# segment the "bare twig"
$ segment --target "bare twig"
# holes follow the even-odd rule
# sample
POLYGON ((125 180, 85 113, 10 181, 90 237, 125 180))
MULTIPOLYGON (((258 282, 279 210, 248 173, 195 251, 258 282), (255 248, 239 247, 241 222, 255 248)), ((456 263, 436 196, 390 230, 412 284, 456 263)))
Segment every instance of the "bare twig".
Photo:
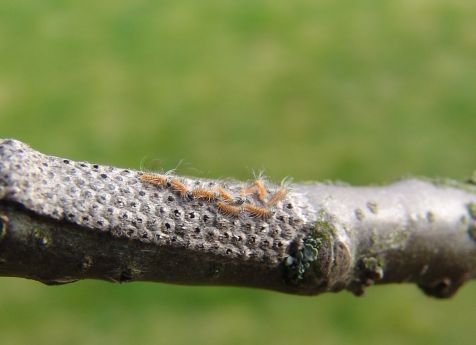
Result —
POLYGON ((409 179, 379 187, 357 187, 323 184, 273 185, 263 179, 248 183, 180 177, 170 174, 149 176, 140 172, 70 160, 44 155, 15 140, 2 140, 0 147, 0 275, 30 278, 49 284, 58 284, 89 278, 122 281, 144 280, 188 284, 231 285, 257 287, 299 294, 314 294, 345 289, 361 295, 364 287, 373 284, 404 282, 416 282, 427 294, 438 297, 449 297, 466 281, 476 277, 476 187, 471 183, 409 179))

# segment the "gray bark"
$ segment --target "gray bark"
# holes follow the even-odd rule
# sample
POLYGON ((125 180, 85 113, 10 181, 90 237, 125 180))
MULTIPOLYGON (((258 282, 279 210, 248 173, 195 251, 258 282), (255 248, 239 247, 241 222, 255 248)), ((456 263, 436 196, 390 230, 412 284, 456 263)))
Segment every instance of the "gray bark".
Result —
MULTIPOLYGON (((141 181, 142 172, 81 162, 44 155, 15 140, 2 140, 0 144, 0 275, 30 278, 49 284, 60 284, 88 278, 121 282, 142 280, 186 284, 227 285, 256 287, 291 293, 309 295, 346 289, 360 296, 367 285, 406 282, 418 284, 426 294, 437 297, 449 297, 465 282, 476 277, 476 187, 472 182, 436 181, 421 179, 405 179, 386 186, 365 187, 325 184, 294 184, 286 187, 290 192, 279 202, 268 205, 258 193, 241 194, 251 184, 230 180, 212 180, 164 175, 168 182, 159 186, 141 181), (219 186, 233 197, 232 201, 224 200, 217 194, 216 200, 234 207, 233 213, 224 213, 214 201, 197 198, 190 192, 198 188, 214 191, 219 186), (269 216, 252 213, 244 206, 250 204, 270 212, 269 216), (187 192, 181 192, 172 186, 171 180, 180 182, 187 192)), ((265 192, 271 195, 284 187, 264 181, 265 192)))

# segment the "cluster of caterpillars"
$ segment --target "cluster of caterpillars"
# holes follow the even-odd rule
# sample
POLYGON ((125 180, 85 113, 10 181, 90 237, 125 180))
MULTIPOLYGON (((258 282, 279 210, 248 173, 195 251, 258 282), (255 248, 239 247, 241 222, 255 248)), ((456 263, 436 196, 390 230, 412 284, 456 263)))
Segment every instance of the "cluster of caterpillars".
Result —
POLYGON ((167 175, 151 174, 146 173, 140 176, 140 181, 165 188, 169 188, 175 193, 184 198, 201 200, 213 204, 217 209, 221 213, 228 216, 235 217, 245 214, 258 219, 267 219, 271 217, 272 213, 272 208, 286 197, 288 190, 283 183, 281 187, 268 198, 268 191, 265 185, 264 179, 260 177, 256 179, 248 186, 240 190, 238 197, 234 196, 222 186, 217 186, 212 189, 201 188, 190 189, 182 182, 178 178, 167 175), (253 195, 259 200, 256 204, 245 201, 244 196, 253 195))

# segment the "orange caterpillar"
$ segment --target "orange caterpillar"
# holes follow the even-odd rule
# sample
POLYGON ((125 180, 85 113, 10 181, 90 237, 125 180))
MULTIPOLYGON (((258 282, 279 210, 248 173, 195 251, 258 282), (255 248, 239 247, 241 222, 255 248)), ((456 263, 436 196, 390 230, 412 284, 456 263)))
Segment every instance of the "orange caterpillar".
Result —
POLYGON ((240 207, 231 205, 224 202, 218 201, 220 202, 216 202, 215 205, 220 212, 225 215, 237 217, 240 213, 241 212, 241 208, 240 207))
POLYGON ((254 181, 254 185, 259 199, 260 201, 264 202, 267 195, 267 191, 263 181, 262 179, 258 179, 254 181))
POLYGON ((173 179, 170 181, 170 185, 173 190, 181 196, 184 197, 186 197, 189 191, 188 187, 183 183, 177 179, 173 179))
POLYGON ((255 193, 257 194, 258 198, 261 202, 265 202, 266 197, 268 193, 263 180, 262 178, 257 178, 250 187, 244 188, 240 191, 240 196, 244 196, 255 193))
POLYGON ((271 211, 265 208, 260 207, 247 203, 246 202, 243 206, 244 210, 249 213, 252 217, 256 218, 265 219, 271 217, 271 211))
POLYGON ((240 195, 243 196, 250 195, 248 194, 253 194, 255 191, 256 187, 253 185, 251 186, 246 188, 242 188, 240 192, 240 195))
POLYGON ((152 184, 158 186, 164 186, 166 185, 168 181, 168 177, 163 175, 149 174, 144 174, 139 177, 140 181, 152 184))
POLYGON ((221 199, 222 199, 227 202, 233 202, 233 196, 229 193, 223 188, 219 186, 214 189, 218 192, 218 193, 221 199))
POLYGON ((267 206, 273 206, 277 204, 279 202, 283 200, 286 196, 288 192, 288 189, 283 187, 282 187, 271 196, 271 197, 266 203, 267 206))
POLYGON ((197 189, 193 189, 191 193, 193 197, 199 199, 204 200, 208 202, 211 202, 217 200, 217 195, 215 192, 207 190, 208 189, 198 188, 197 189))

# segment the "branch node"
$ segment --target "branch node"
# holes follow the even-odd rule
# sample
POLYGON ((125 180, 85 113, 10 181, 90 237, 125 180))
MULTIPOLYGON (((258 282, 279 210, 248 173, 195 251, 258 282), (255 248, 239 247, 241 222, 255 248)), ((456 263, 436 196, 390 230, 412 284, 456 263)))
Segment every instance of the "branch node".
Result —
POLYGON ((429 284, 418 284, 419 288, 427 295, 433 297, 442 299, 444 298, 448 298, 454 295, 461 285, 464 283, 465 279, 459 280, 453 280, 447 277, 429 284))

